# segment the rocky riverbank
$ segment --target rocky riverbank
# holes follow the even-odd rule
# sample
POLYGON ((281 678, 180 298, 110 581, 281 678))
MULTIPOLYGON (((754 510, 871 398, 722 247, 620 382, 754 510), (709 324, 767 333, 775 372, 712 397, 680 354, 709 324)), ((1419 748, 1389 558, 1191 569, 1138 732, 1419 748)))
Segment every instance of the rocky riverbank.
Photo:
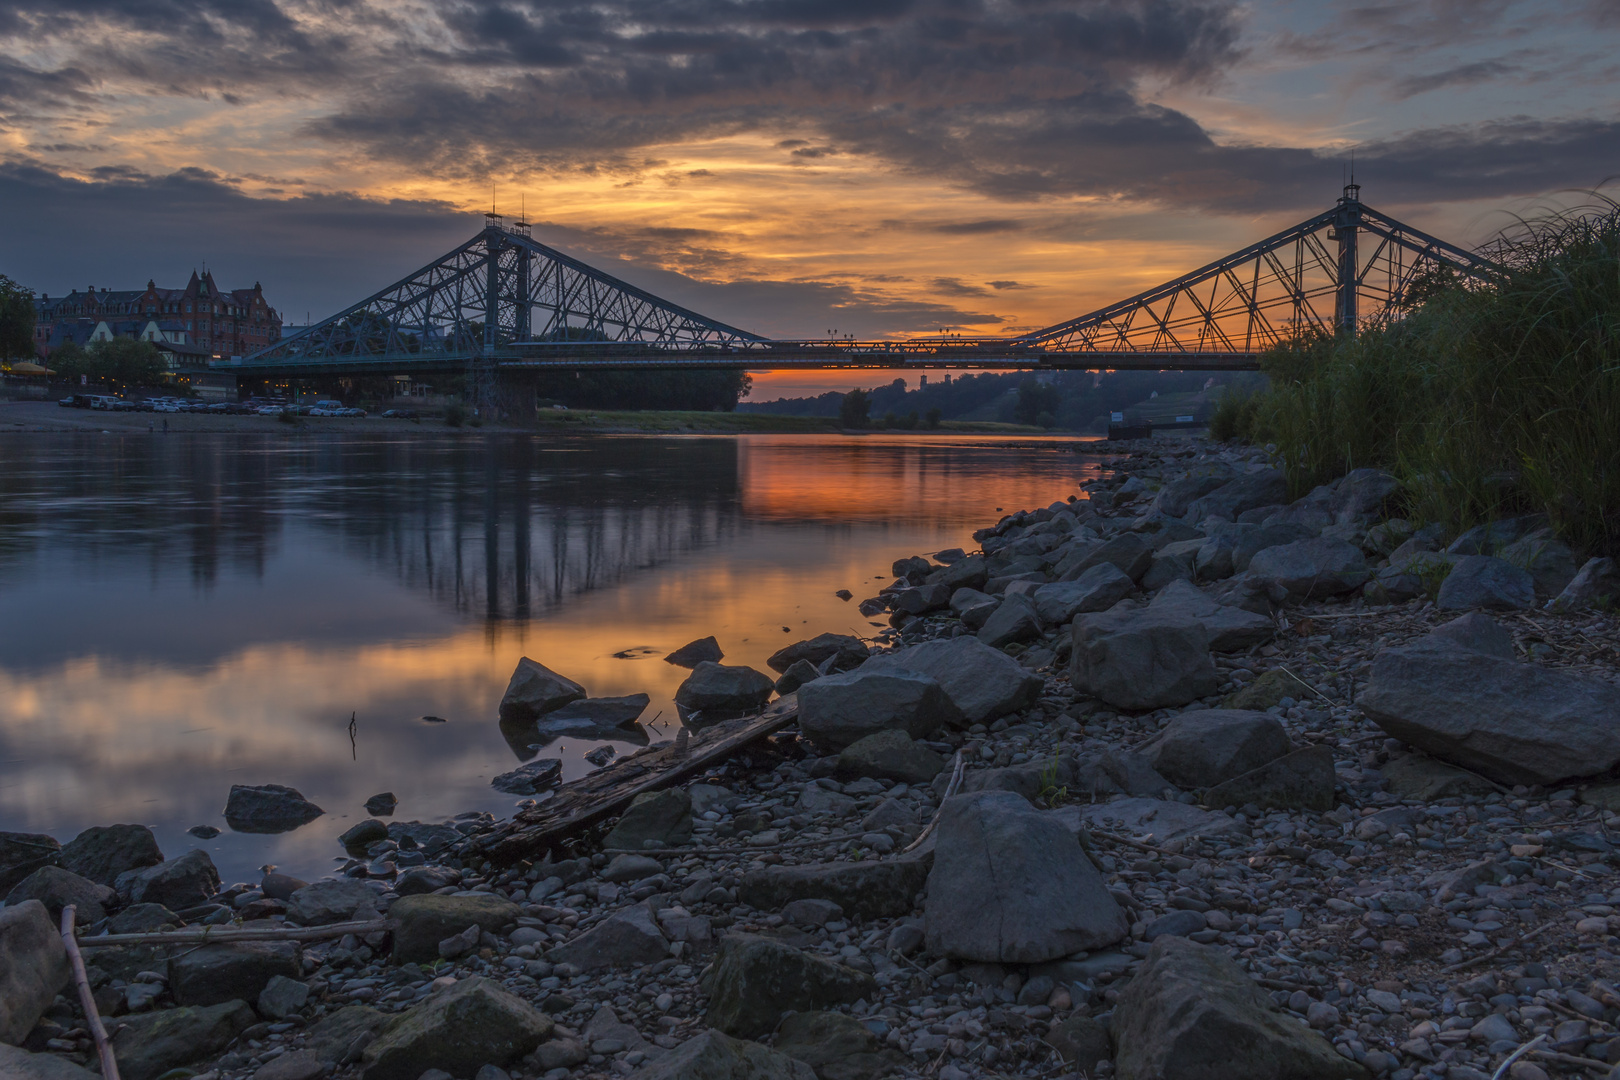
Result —
MULTIPOLYGON (((471 813, 448 823, 392 822, 386 800, 343 839, 350 857, 338 876, 311 884, 278 875, 225 888, 202 851, 167 860, 139 825, 92 830, 61 847, 53 837, 0 834, 0 1041, 0 1070, 69 1080, 95 1059, 52 924, 63 903, 77 904, 93 991, 127 1080, 153 1080, 176 1068, 233 1080, 666 1077, 1088 1076, 1489 1078, 1516 1052, 1507 1077, 1620 1075, 1620 892, 1609 828, 1620 821, 1620 697, 1613 565, 1576 562, 1536 520, 1505 521, 1454 539, 1387 516, 1399 494, 1391 478, 1365 470, 1289 503, 1281 477, 1257 451, 1152 442, 1121 458, 1115 475, 979 531, 979 548, 900 559, 893 584, 859 606, 888 622, 875 643, 835 634, 798 643, 770 658, 773 675, 723 663, 719 642, 696 642, 671 660, 693 668, 678 697, 696 748, 708 723, 782 699, 797 723, 553 846, 522 851, 525 829, 546 803, 504 822, 471 813), (95 947, 95 936, 184 926, 314 927, 365 924, 332 940, 95 947)), ((595 702, 563 675, 525 659, 501 707, 503 724, 615 722, 629 699, 595 702)), ((269 786, 238 797, 242 814, 296 816, 306 810, 269 786)), ((510 782, 541 790, 555 778, 534 770, 510 782)))

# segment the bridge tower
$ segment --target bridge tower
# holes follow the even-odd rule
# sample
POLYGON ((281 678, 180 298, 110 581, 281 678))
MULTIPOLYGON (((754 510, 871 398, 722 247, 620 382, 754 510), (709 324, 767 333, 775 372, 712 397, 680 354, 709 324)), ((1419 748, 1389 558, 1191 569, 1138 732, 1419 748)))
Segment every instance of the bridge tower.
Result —
POLYGON ((500 216, 493 210, 485 214, 487 224, 484 233, 486 252, 484 291, 484 314, 482 346, 472 361, 472 380, 471 395, 475 411, 483 419, 494 419, 496 354, 500 343, 500 316, 501 253, 506 244, 500 216))
POLYGON ((1358 234, 1362 221, 1362 205, 1359 199, 1360 186, 1353 180, 1343 188, 1343 195, 1339 198, 1329 239, 1338 242, 1337 279, 1337 294, 1335 327, 1337 332, 1354 336, 1358 323, 1358 293, 1360 282, 1358 247, 1358 234))

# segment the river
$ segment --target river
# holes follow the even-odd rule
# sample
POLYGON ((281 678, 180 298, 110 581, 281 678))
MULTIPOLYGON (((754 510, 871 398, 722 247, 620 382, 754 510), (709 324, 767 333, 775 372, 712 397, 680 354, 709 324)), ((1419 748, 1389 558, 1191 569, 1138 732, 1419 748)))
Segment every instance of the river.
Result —
MULTIPOLYGON (((649 693, 643 733, 612 745, 622 752, 675 734, 673 694, 686 673, 661 658, 689 640, 715 634, 730 662, 759 667, 780 646, 824 631, 876 633, 855 604, 885 584, 894 558, 971 544, 970 532, 1006 511, 1062 500, 1101 467, 1074 439, 910 435, 536 438, 516 435, 179 435, 141 434, 24 434, 0 438, 0 829, 51 833, 64 843, 86 826, 136 821, 152 827, 168 857, 206 848, 227 881, 254 880, 265 863, 306 879, 325 874, 343 854, 334 837, 366 816, 362 802, 385 790, 400 798, 395 820, 439 821, 471 809, 511 815, 517 798, 492 790, 489 780, 533 753, 503 737, 495 710, 516 661, 526 654, 583 684, 593 697, 649 693), (231 784, 292 785, 328 812, 300 829, 273 835, 233 833, 221 815, 231 784), (208 841, 187 834, 196 824, 224 830, 208 841)), ((564 739, 539 751, 562 759, 565 780, 591 770, 581 755, 603 744, 564 739)))

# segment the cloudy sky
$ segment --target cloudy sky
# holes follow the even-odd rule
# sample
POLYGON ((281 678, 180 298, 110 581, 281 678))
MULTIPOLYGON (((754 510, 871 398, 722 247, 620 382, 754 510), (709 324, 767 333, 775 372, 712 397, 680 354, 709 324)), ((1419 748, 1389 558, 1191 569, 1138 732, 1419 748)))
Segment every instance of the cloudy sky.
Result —
MULTIPOLYGON (((769 335, 1005 333, 1054 323, 1161 281, 1332 204, 1352 154, 1367 203, 1457 242, 1476 243, 1559 189, 1594 187, 1620 171, 1620 4, 1613 0, 1418 0, 1374 6, 1253 0, 27 0, 0 3, 0 271, 41 292, 179 282, 206 263, 228 288, 260 281, 291 323, 331 314, 472 236, 490 205, 535 222, 535 236, 711 316, 769 335)), ((763 380, 768 395, 815 379, 763 380)))

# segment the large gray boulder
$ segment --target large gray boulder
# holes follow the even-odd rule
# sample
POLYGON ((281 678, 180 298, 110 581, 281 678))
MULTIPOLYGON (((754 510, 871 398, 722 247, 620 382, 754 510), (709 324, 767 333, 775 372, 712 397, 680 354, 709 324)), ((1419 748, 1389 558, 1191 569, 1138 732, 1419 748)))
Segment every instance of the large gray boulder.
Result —
POLYGON ((705 1020, 712 1026, 729 1034, 752 1038, 773 1032, 784 1013, 817 1010, 874 997, 877 985, 867 974, 801 950, 774 939, 735 932, 722 939, 718 954, 700 986, 708 998, 705 1020))
POLYGON ((1166 484, 1159 492, 1151 505, 1151 510, 1171 518, 1181 518, 1186 516, 1193 501, 1211 493, 1231 481, 1232 474, 1224 470, 1186 476, 1166 484))
POLYGON ((138 870, 128 871, 120 875, 115 884, 119 896, 129 904, 156 903, 177 912, 205 902, 219 890, 220 880, 217 869, 206 852, 200 849, 194 849, 183 856, 138 870))
POLYGON ((527 657, 522 657, 516 667, 499 706, 500 719, 522 721, 533 720, 564 705, 587 696, 584 687, 527 657))
POLYGON ((676 704, 689 713, 700 713, 709 718, 719 719, 753 711, 763 707, 769 700, 774 690, 774 680, 753 668, 741 665, 724 665, 705 661, 696 665, 691 674, 675 692, 676 704))
POLYGON ((1171 934, 1156 938, 1143 965, 1122 991, 1112 1019, 1116 1075, 1123 1080, 1362 1080, 1368 1075, 1361 1065, 1340 1055, 1322 1035, 1296 1020, 1277 1011, 1266 994, 1233 960, 1220 951, 1171 934))
POLYGON ((351 1048, 356 1048, 356 1054, 386 1026, 394 1016, 366 1006, 350 1005, 327 1014, 309 1027, 304 1041, 306 1048, 312 1051, 321 1062, 335 1066, 345 1061, 351 1048))
MULTIPOLYGON (((1158 798, 1174 785, 1154 769, 1146 757, 1136 752, 1108 748, 1081 754, 1072 765, 1072 778, 1067 782, 1071 793, 1093 801, 1117 794, 1158 798)), ((992 770, 977 770, 984 773, 992 770)))
POLYGON ((632 1075, 637 1080, 817 1080, 817 1074, 810 1065, 751 1041, 732 1038, 717 1030, 710 1029, 688 1039, 666 1053, 651 1059, 632 1075))
POLYGON ((62 867, 101 885, 112 886, 120 874, 130 870, 155 865, 165 860, 151 829, 140 824, 118 824, 109 826, 87 828, 61 849, 60 863, 62 867))
POLYGON ((914 738, 929 736, 948 724, 962 724, 963 716, 935 678, 917 672, 872 670, 869 664, 858 671, 819 678, 799 690, 799 721, 802 732, 818 745, 837 751, 881 730, 902 731, 914 738))
POLYGON ((515 903, 495 895, 477 894, 459 896, 421 894, 402 897, 389 906, 388 916, 396 924, 393 936, 393 957, 399 963, 439 960, 438 943, 475 925, 482 930, 497 933, 516 922, 523 912, 515 903))
POLYGON ((1607 682, 1527 663, 1518 663, 1431 637, 1411 645, 1385 649, 1375 656, 1367 684, 1356 702, 1367 716, 1391 735, 1438 758, 1472 770, 1503 784, 1550 784, 1561 779, 1603 774, 1620 761, 1620 694, 1607 682))
POLYGON ((1235 573, 1234 558, 1237 547, 1245 536, 1257 530, 1258 526, 1251 524, 1228 523, 1217 525, 1195 551, 1193 557, 1193 578, 1202 581, 1219 581, 1230 577, 1235 573))
POLYGON ((1184 713, 1172 719, 1165 729, 1141 751, 1156 771, 1172 782, 1185 789, 1200 789, 1214 786, 1258 768, 1294 750, 1283 726, 1268 713, 1230 709, 1212 709, 1184 713))
POLYGON ((1527 571, 1533 579, 1537 600, 1543 603, 1559 595, 1574 579, 1578 570, 1573 551, 1547 527, 1533 532, 1502 548, 1499 554, 1504 560, 1527 571))
POLYGON ((1329 811, 1333 809, 1336 777, 1332 753, 1326 746, 1318 745, 1293 751, 1212 787, 1203 796, 1208 805, 1217 807, 1254 805, 1262 809, 1329 811))
POLYGON ((1073 580, 1056 582, 1040 586, 1032 595, 1040 622, 1050 626, 1065 626, 1078 614, 1107 610, 1134 591, 1134 583, 1127 574, 1111 563, 1103 562, 1092 566, 1073 580))
POLYGON ((503 1067, 533 1051, 553 1033, 551 1019, 491 979, 475 975, 439 991, 393 1021, 365 1049, 361 1060, 364 1080, 415 1080, 427 1070, 437 1069, 456 1077, 471 1077, 485 1065, 503 1067))
POLYGON ((294 942, 240 942, 208 945, 180 952, 169 964, 169 986, 180 1005, 214 1006, 235 999, 255 1002, 274 976, 298 979, 302 973, 300 946, 294 942))
POLYGON ((668 788, 653 792, 644 792, 636 797, 603 841, 606 848, 639 850, 649 847, 667 847, 683 843, 691 837, 694 825, 691 798, 686 789, 668 788))
POLYGON ((1499 610, 1528 610, 1536 605, 1535 580, 1529 572, 1500 558, 1482 555, 1471 555, 1458 558, 1441 584, 1435 603, 1436 609, 1452 611, 1476 609, 1499 610))
POLYGON ((867 646, 858 638, 851 635, 824 633, 810 639, 796 642, 778 651, 767 659, 768 666, 781 674, 799 660, 806 660, 819 669, 828 661, 832 661, 832 670, 841 670, 861 664, 867 656, 867 646))
POLYGON ((1350 472, 1336 483, 1332 503, 1336 524, 1345 525, 1369 522, 1381 517, 1389 500, 1399 492, 1401 484, 1392 474, 1373 468, 1360 468, 1350 472))
POLYGON ((962 715, 964 724, 986 723, 1034 704, 1045 686, 1042 678, 1019 665, 1015 660, 971 637, 930 641, 891 653, 873 657, 862 666, 862 672, 916 672, 934 679, 962 715))
POLYGON ((971 555, 932 573, 930 578, 951 588, 954 591, 962 588, 981 589, 986 585, 989 575, 987 561, 983 555, 971 555))
POLYGON ((587 723, 601 729, 625 728, 635 723, 645 711, 650 702, 649 694, 641 693, 609 698, 582 698, 569 703, 546 715, 540 723, 543 732, 547 729, 558 730, 565 724, 587 723))
POLYGON ((68 957, 56 924, 43 904, 36 900, 27 900, 0 908, 0 1042, 16 1044, 23 1040, 53 1003, 56 995, 67 986, 71 973, 68 957))
POLYGON ((1187 504, 1185 517, 1197 522, 1213 515, 1234 522, 1239 514, 1251 509, 1282 504, 1287 499, 1287 483, 1283 473, 1277 469, 1265 468, 1238 477, 1187 504))
POLYGON ((709 636, 688 643, 664 657, 665 663, 690 669, 700 662, 718 662, 724 658, 724 654, 715 637, 709 636))
POLYGON ((941 809, 925 910, 927 943, 931 952, 948 957, 991 963, 1028 964, 1051 960, 1081 950, 1093 950, 1120 940, 1129 932, 1129 921, 1108 891, 1102 878, 1068 830, 1030 805, 1024 798, 1009 792, 989 791, 951 797, 941 809))
POLYGON ((1299 598, 1316 598, 1339 595, 1360 589, 1372 575, 1361 549, 1341 540, 1316 538, 1270 547, 1256 553, 1249 563, 1247 572, 1251 578, 1299 598))
POLYGON ((76 925, 89 926, 106 916, 106 907, 116 901, 116 891, 57 866, 46 866, 36 871, 13 888, 5 897, 7 905, 16 905, 28 900, 36 900, 44 904, 54 919, 59 917, 64 906, 71 904, 76 907, 76 925))
POLYGON ((927 784, 945 769, 946 759, 939 754, 915 741, 902 730, 886 730, 862 738, 844 749, 838 757, 837 772, 841 776, 886 779, 909 784, 927 784))
POLYGON ((1255 555, 1264 550, 1314 538, 1318 534, 1307 526, 1291 523, 1282 522, 1273 524, 1265 524, 1253 529, 1234 534, 1230 558, 1233 573, 1242 573, 1248 569, 1255 555))
POLYGON ((1222 604, 1186 579, 1168 583, 1150 602, 1148 608, 1150 613, 1178 619, 1193 619, 1203 625, 1208 635, 1210 649, 1215 652, 1241 651, 1268 642, 1275 636, 1275 625, 1269 618, 1240 608, 1222 604))
POLYGON ((48 834, 34 834, 15 832, 0 832, 0 892, 7 891, 42 866, 57 864, 60 852, 60 843, 48 834))
POLYGON ((554 964, 568 963, 585 971, 623 965, 655 963, 668 957, 669 943, 660 928, 653 911, 644 904, 638 904, 618 911, 577 937, 547 952, 546 959, 554 964))
POLYGON ((845 862, 775 866, 747 872, 739 888, 739 901, 761 911, 776 911, 795 900, 822 900, 834 902, 849 914, 868 919, 894 918, 912 913, 915 897, 925 886, 932 861, 925 858, 902 857, 883 861, 845 862))
POLYGON ((885 1046, 871 1030, 853 1016, 827 1011, 798 1012, 784 1019, 777 1030, 772 1044, 778 1051, 812 1068, 821 1080, 876 1080, 905 1062, 898 1052, 885 1046))
POLYGON ((893 595, 893 606, 896 611, 919 616, 948 607, 953 591, 943 583, 933 583, 902 590, 893 595))
POLYGON ((1445 550, 1450 553, 1459 556, 1478 555, 1494 555, 1516 541, 1545 527, 1548 519, 1540 515, 1527 515, 1519 517, 1499 519, 1470 528, 1455 539, 1445 550))
POLYGON ((1215 692, 1220 682, 1210 655, 1209 637, 1202 623, 1184 616, 1161 616, 1148 611, 1120 606, 1108 612, 1077 616, 1071 630, 1070 681, 1075 688, 1117 708, 1138 711, 1183 705, 1215 692))
POLYGON ((1207 537, 1200 536, 1194 539, 1171 542, 1154 551, 1151 565, 1139 582, 1142 589, 1150 592, 1155 591, 1176 580, 1193 580, 1196 575, 1196 560, 1198 553, 1208 541, 1207 537))
POLYGON ((1470 612, 1441 625, 1430 632, 1428 639, 1435 643, 1446 642, 1511 661, 1516 659, 1512 636, 1508 630, 1483 613, 1470 612))
POLYGON ((1151 565, 1153 550, 1138 533, 1125 532, 1100 544, 1091 546, 1078 558, 1066 559, 1058 565, 1059 576, 1065 581, 1077 580, 1093 567, 1103 563, 1111 564, 1134 581, 1141 578, 1151 565))
POLYGON ((9 1080, 97 1080, 99 1074, 91 1072, 58 1055, 50 1053, 32 1053, 21 1048, 0 1043, 0 1075, 9 1080))
POLYGON ((249 1027, 258 1022, 253 1010, 245 1001, 234 1000, 208 1007, 190 1006, 122 1017, 113 1027, 112 1047, 123 1080, 152 1080, 168 1071, 202 1062, 219 1055, 249 1027))
POLYGON ((232 785, 224 812, 225 819, 233 831, 245 833, 277 833, 292 830, 322 815, 324 811, 293 788, 277 784, 258 785, 232 785))
POLYGON ((339 878, 315 882, 293 892, 287 902, 287 920, 306 926, 328 925, 360 918, 376 917, 377 894, 362 882, 351 878, 339 878))
POLYGON ((1585 562, 1567 586, 1545 606, 1549 611, 1562 612, 1581 610, 1599 603, 1613 603, 1620 599, 1620 565, 1613 559, 1605 557, 1593 557, 1585 562))
POLYGON ((978 639, 988 646, 999 649, 1010 644, 1027 642, 1041 637, 1041 620, 1037 613, 1035 602, 1027 594, 1010 592, 991 614, 977 634, 978 639))

